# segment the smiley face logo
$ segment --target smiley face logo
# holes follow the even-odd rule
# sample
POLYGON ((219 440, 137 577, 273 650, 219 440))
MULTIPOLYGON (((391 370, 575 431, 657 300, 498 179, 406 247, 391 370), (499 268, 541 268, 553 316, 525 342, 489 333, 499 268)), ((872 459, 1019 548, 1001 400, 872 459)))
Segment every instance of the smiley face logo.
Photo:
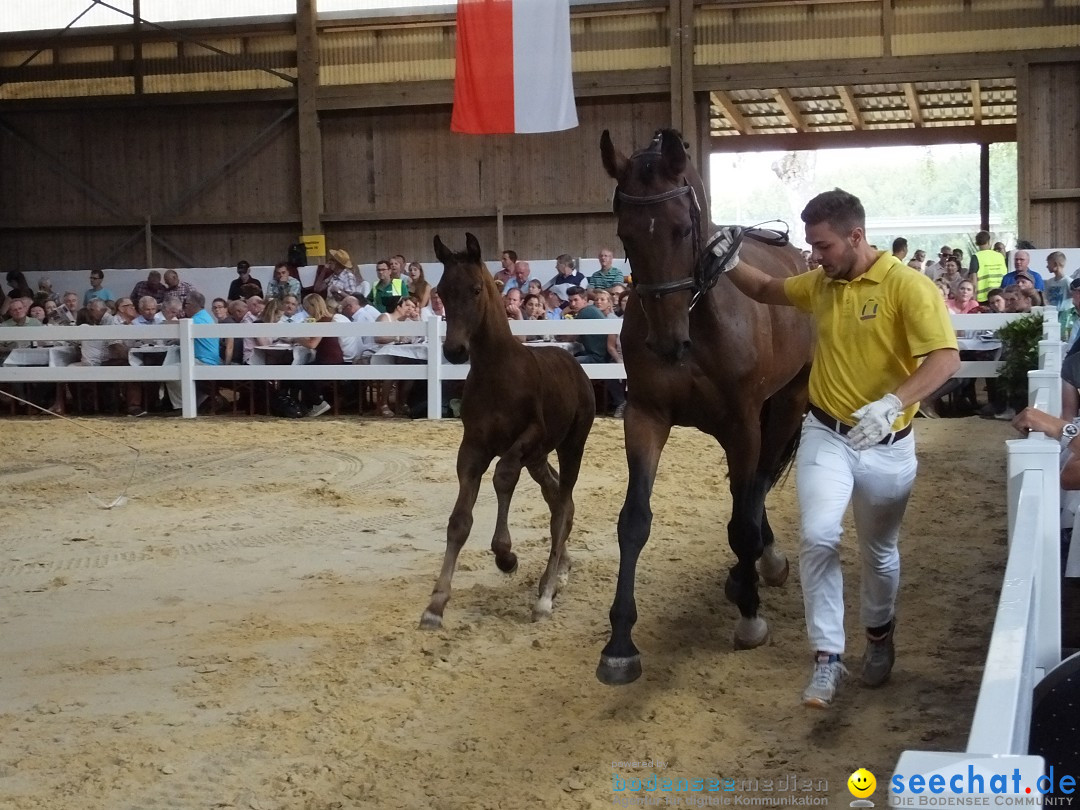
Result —
POLYGON ((847 781, 849 792, 857 798, 863 799, 871 795, 876 788, 876 780, 873 774, 864 768, 860 768, 852 773, 847 781))

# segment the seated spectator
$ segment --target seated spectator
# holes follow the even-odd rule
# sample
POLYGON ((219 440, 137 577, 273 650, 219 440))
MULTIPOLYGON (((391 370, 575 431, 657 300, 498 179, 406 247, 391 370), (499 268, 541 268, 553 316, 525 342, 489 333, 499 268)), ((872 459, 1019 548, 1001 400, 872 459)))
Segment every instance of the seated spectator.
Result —
POLYGON ((298 299, 301 291, 300 281, 290 275, 288 263, 280 262, 274 267, 272 280, 267 284, 266 298, 284 299, 285 295, 292 295, 298 299))
POLYGON ((140 326, 153 325, 165 322, 165 316, 158 311, 158 302, 153 296, 147 295, 138 300, 138 308, 139 316, 135 319, 134 324, 140 326))
MULTIPOLYGON (((317 365, 339 365, 345 363, 339 339, 334 336, 316 336, 308 338, 298 338, 293 342, 315 351, 315 356, 310 364, 317 365)), ((305 379, 297 381, 301 401, 306 410, 306 416, 315 417, 323 414, 330 410, 332 406, 324 399, 323 382, 305 379)), ((317 294, 312 294, 305 297, 303 301, 305 311, 311 315, 317 323, 329 323, 339 318, 343 321, 349 320, 343 316, 332 316, 323 297, 317 294)))
POLYGON ((90 272, 90 288, 86 290, 83 296, 83 307, 87 306, 90 301, 96 299, 107 301, 115 300, 115 297, 111 291, 102 287, 104 276, 103 271, 99 270, 95 270, 90 272))
POLYGON ((1034 301, 1034 297, 1028 293, 1034 293, 1034 290, 1025 290, 1015 283, 1007 287, 1003 290, 1006 312, 1015 313, 1030 313, 1034 301))
POLYGON ((1002 313, 1006 311, 1006 304, 1003 292, 1000 288, 995 288, 988 291, 985 305, 980 307, 980 311, 1002 313))
MULTIPOLYGON (((563 340, 580 342, 583 348, 576 356, 579 363, 598 363, 621 362, 621 358, 611 354, 611 347, 614 341, 609 341, 614 335, 593 334, 569 336, 563 340)), ((574 320, 607 319, 598 307, 588 302, 585 290, 579 287, 573 287, 568 290, 568 308, 574 320)), ((610 403, 614 408, 617 417, 621 416, 626 403, 622 380, 604 380, 610 403)))
POLYGON ((41 303, 43 307, 46 301, 51 301, 58 306, 60 302, 60 297, 58 293, 54 292, 51 280, 48 276, 41 276, 38 281, 38 292, 35 296, 35 302, 41 303))
POLYGON ((504 304, 507 317, 511 320, 523 320, 523 315, 521 310, 521 306, 523 298, 521 291, 517 288, 512 288, 503 295, 504 304))
POLYGON ((190 283, 180 280, 178 272, 174 269, 167 269, 162 277, 166 288, 163 294, 165 300, 172 298, 179 300, 181 304, 180 312, 182 313, 188 298, 195 289, 190 283))
MULTIPOLYGON (((42 325, 40 321, 29 316, 29 306, 26 298, 11 298, 9 301, 8 318, 2 322, 1 326, 12 327, 38 326, 42 325)), ((29 341, 15 344, 6 344, 10 346, 14 345, 18 346, 29 345, 29 341)))
POLYGON ((1061 448, 1059 464, 1060 475, 1059 484, 1063 491, 1061 500, 1060 525, 1062 532, 1062 555, 1067 554, 1069 544, 1072 540, 1071 534, 1076 513, 1080 510, 1080 444, 1073 428, 1068 428, 1073 435, 1066 434, 1066 427, 1070 425, 1080 427, 1076 418, 1058 418, 1033 407, 1027 407, 1018 413, 1011 424, 1025 436, 1032 432, 1044 433, 1048 438, 1058 441, 1061 448))
MULTIPOLYGON (((243 338, 229 337, 220 339, 222 364, 244 364, 243 347, 243 338)), ((227 323, 238 324, 251 322, 246 320, 248 310, 246 302, 242 300, 229 301, 227 309, 228 315, 220 323, 227 323)))
POLYGON ((584 276, 577 268, 577 261, 568 254, 562 254, 556 258, 556 275, 542 288, 546 291, 552 291, 558 297, 560 309, 567 301, 567 289, 575 286, 584 288, 589 285, 584 276))
POLYGON ((253 321, 258 320, 261 316, 266 303, 263 297, 259 295, 255 295, 247 297, 246 301, 248 309, 253 321))
POLYGON ((548 313, 548 318, 557 320, 562 318, 564 305, 565 302, 561 301, 557 293, 553 290, 547 290, 544 294, 544 298, 548 313))
POLYGON ((512 276, 504 285, 502 289, 504 296, 511 290, 517 290, 523 294, 527 291, 531 272, 529 264, 527 261, 520 260, 515 263, 512 276))
POLYGON ((403 279, 392 277, 391 259, 382 259, 377 262, 376 266, 377 282, 373 288, 370 303, 381 312, 385 313, 389 312, 388 306, 389 300, 394 300, 395 309, 402 298, 406 297, 409 293, 407 282, 403 279))
MULTIPOLYGON (((377 322, 382 323, 396 323, 406 320, 406 307, 400 306, 403 299, 388 296, 383 299, 387 310, 380 315, 377 322)), ((384 381, 380 384, 376 409, 378 414, 384 417, 394 417, 394 412, 390 406, 390 398, 392 393, 396 393, 398 389, 397 381, 384 381)), ((379 336, 374 339, 379 345, 409 343, 411 338, 404 336, 399 337, 391 336, 379 336)), ((401 405, 401 398, 397 396, 396 401, 401 405)), ((389 273, 389 266, 387 262, 387 273, 389 273)))
POLYGON ((446 315, 444 305, 436 287, 432 287, 429 305, 421 309, 421 319, 426 321, 432 318, 438 318, 445 320, 446 315))
POLYGON ((361 290, 362 283, 349 254, 344 249, 331 249, 328 253, 325 265, 319 268, 313 287, 313 291, 329 300, 339 301, 346 296, 361 290))
POLYGON ((215 298, 212 303, 210 312, 216 323, 222 323, 228 321, 228 306, 226 300, 222 298, 215 298))
MULTIPOLYGON (((99 366, 109 358, 109 341, 103 340, 83 340, 79 342, 80 354, 80 360, 74 365, 89 366, 99 366)), ((109 314, 104 299, 91 299, 85 309, 86 314, 84 323, 91 326, 100 325, 112 325, 116 323, 115 317, 109 314)))
POLYGON ((411 295, 416 297, 421 309, 428 306, 430 301, 432 287, 425 277, 423 267, 419 262, 410 262, 407 270, 408 278, 408 288, 411 295))
MULTIPOLYGON (((264 324, 273 324, 280 323, 283 315, 281 300, 276 298, 269 298, 265 303, 260 316, 256 322, 264 324)), ((254 346, 269 346, 275 342, 277 338, 271 337, 260 337, 252 339, 245 339, 245 355, 249 362, 254 346), (253 343, 249 348, 247 340, 253 340, 253 343)))
POLYGON ((1016 273, 1014 284, 1028 295, 1034 303, 1035 306, 1044 306, 1043 292, 1034 285, 1031 274, 1027 271, 1016 273))
POLYGON ((979 305, 975 298, 974 286, 971 281, 965 280, 959 283, 954 298, 950 299, 946 302, 947 307, 951 313, 958 314, 969 314, 979 311, 979 305))
POLYGON ((159 307, 164 301, 164 296, 167 289, 163 283, 161 273, 157 270, 151 270, 148 274, 147 279, 136 283, 132 290, 130 297, 134 302, 140 302, 144 297, 149 296, 153 297, 159 307))
POLYGON ((37 319, 43 326, 46 322, 46 314, 43 306, 34 302, 28 309, 28 316, 32 319, 37 319))
POLYGON ((248 298, 252 295, 262 296, 263 292, 261 282, 250 274, 250 264, 243 260, 237 263, 237 278, 231 281, 227 297, 229 301, 248 298), (246 290, 245 287, 256 287, 255 291, 246 290))
POLYGON ((547 309, 542 298, 536 294, 527 294, 522 301, 521 308, 525 320, 547 320, 547 309))
POLYGON ((625 281, 624 274, 613 266, 614 254, 610 248, 604 248, 599 251, 598 257, 600 264, 600 269, 589 277, 589 286, 593 288, 606 289, 611 286, 625 281))
POLYGON ((48 298, 43 305, 44 310, 46 314, 46 323, 53 325, 57 325, 56 314, 59 307, 58 303, 48 298))
MULTIPOLYGON (((192 287, 183 302, 181 314, 186 318, 190 318, 193 324, 215 324, 214 318, 205 308, 205 296, 192 287)), ((215 337, 194 338, 193 347, 194 362, 199 365, 220 365, 220 355, 219 338, 215 337)), ((182 387, 179 380, 165 381, 164 385, 174 408, 180 410, 183 406, 182 387)), ((197 406, 202 406, 209 398, 209 385, 204 382, 198 382, 196 391, 197 397, 197 406)), ((178 297, 166 297, 165 308, 167 321, 173 304, 179 301, 178 297)), ((165 282, 168 283, 168 273, 165 282)))
POLYGON ((1002 288, 1005 288, 1012 284, 1016 283, 1019 276, 1025 274, 1029 277, 1032 282, 1035 289, 1041 291, 1044 287, 1044 282, 1040 274, 1030 270, 1030 255, 1028 250, 1022 249, 1015 251, 1013 261, 1014 270, 1003 277, 1001 284, 1002 288))
POLYGON ((162 308, 162 314, 165 322, 177 322, 183 316, 185 305, 179 298, 167 298, 162 308))
POLYGON ((297 296, 289 294, 282 299, 282 316, 279 322, 290 323, 302 323, 308 320, 309 316, 307 312, 301 307, 297 296))
POLYGON ((538 279, 532 278, 528 283, 527 290, 523 293, 526 295, 542 295, 543 289, 542 284, 538 279))
POLYGON ((493 276, 497 284, 502 289, 505 285, 513 276, 513 271, 519 256, 512 250, 504 250, 501 255, 501 266, 500 270, 496 271, 493 276))
MULTIPOLYGON (((352 335, 339 338, 345 363, 366 363, 377 349, 377 345, 374 337, 369 335, 352 335)), ((366 298, 349 295, 342 300, 340 312, 343 316, 354 323, 375 323, 381 314, 367 302, 366 298)))
POLYGON ((955 256, 950 256, 945 259, 943 263, 944 271, 938 280, 944 282, 947 286, 951 297, 955 297, 956 291, 958 284, 966 278, 962 273, 962 266, 959 261, 955 256))

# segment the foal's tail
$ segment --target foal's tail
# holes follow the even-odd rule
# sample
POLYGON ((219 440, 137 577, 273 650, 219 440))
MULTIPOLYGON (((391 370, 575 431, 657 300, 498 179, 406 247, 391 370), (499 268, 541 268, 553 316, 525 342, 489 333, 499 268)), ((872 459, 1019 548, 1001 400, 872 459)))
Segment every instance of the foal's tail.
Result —
POLYGON ((785 481, 794 464, 796 454, 800 443, 801 435, 801 428, 797 427, 794 433, 788 441, 783 451, 776 469, 770 481, 770 490, 785 481))
POLYGON ((782 448, 775 456, 775 463, 770 470, 765 471, 769 476, 768 480, 770 489, 783 482, 792 468, 801 438, 801 424, 805 409, 805 399, 799 396, 779 402, 775 399, 781 392, 766 401, 761 413, 761 434, 763 442, 772 442, 781 440, 777 434, 781 430, 791 430, 782 448), (795 405, 802 405, 796 409, 795 405))

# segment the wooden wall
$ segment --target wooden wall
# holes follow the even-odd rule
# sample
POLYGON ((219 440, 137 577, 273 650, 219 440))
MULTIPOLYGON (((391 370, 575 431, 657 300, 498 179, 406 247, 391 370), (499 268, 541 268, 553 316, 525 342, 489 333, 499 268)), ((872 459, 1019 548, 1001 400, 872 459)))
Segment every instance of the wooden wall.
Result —
MULTIPOLYGON (((76 267, 219 266, 244 258, 255 264, 273 263, 300 234, 297 120, 289 105, 244 103, 148 108, 92 108, 10 113, 0 118, 0 160, 6 168, 0 204, 0 244, 8 266, 31 270, 71 269, 76 267), (138 231, 147 216, 154 231, 185 258, 154 243, 152 261, 147 261, 144 236, 138 231)), ((320 114, 324 175, 324 226, 329 246, 344 247, 360 263, 398 252, 425 262, 433 259, 432 236, 439 232, 450 244, 463 244, 466 229, 475 233, 490 256, 509 246, 524 256, 551 258, 563 252, 594 257, 601 246, 616 247, 610 205, 612 183, 601 167, 598 142, 605 127, 626 150, 645 144, 670 113, 667 98, 579 99, 580 127, 565 132, 526 136, 467 136, 449 132, 449 106, 329 111, 320 114), (499 213, 505 245, 499 245, 499 213)))
POLYGON ((1038 247, 1067 247, 1080 245, 1080 62, 1029 64, 1020 73, 1017 90, 1018 116, 1018 139, 1019 236, 1034 242, 1038 247))

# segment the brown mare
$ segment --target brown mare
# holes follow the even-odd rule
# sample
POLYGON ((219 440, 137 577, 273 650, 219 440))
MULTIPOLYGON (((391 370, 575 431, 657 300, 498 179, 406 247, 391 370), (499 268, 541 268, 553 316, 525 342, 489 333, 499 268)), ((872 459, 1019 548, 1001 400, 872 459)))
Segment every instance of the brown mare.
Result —
MULTIPOLYGON (((606 130, 600 141, 603 166, 617 183, 614 205, 621 239, 633 273, 634 289, 625 313, 622 340, 629 398, 623 427, 630 480, 618 523, 620 564, 615 597, 610 612, 612 634, 602 653, 596 676, 606 684, 630 683, 641 674, 640 655, 630 636, 637 617, 634 591, 637 562, 652 527, 650 499, 660 457, 673 425, 692 426, 716 438, 727 453, 732 506, 727 539, 738 560, 728 575, 725 592, 742 614, 734 629, 737 649, 756 647, 768 640, 768 624, 759 615, 757 560, 766 584, 783 584, 788 574, 787 558, 775 551, 764 498, 794 456, 806 403, 813 334, 809 319, 792 308, 762 306, 739 292, 710 259, 708 206, 702 181, 690 162, 679 132, 663 129, 646 148, 628 158, 616 150, 606 130)), ((805 266, 797 249, 745 239, 740 259, 776 276, 795 275, 805 266)))
POLYGON ((447 527, 447 545, 441 571, 420 624, 423 628, 440 628, 456 562, 473 524, 472 514, 482 476, 495 456, 500 457, 492 479, 497 496, 497 522, 491 545, 498 569, 511 574, 517 567, 507 522, 511 499, 523 466, 537 483, 550 510, 551 551, 533 612, 534 620, 550 617, 555 592, 566 582, 571 562, 565 546, 574 518, 573 490, 577 480, 586 441, 596 414, 592 383, 571 354, 557 347, 526 347, 511 334, 502 298, 491 274, 482 261, 479 243, 472 234, 466 234, 466 252, 452 252, 435 236, 435 254, 445 267, 438 289, 446 310, 447 331, 442 351, 451 363, 472 362, 462 397, 461 415, 464 431, 456 462, 460 490, 447 527), (560 462, 558 472, 548 463, 548 456, 554 449, 560 462))

